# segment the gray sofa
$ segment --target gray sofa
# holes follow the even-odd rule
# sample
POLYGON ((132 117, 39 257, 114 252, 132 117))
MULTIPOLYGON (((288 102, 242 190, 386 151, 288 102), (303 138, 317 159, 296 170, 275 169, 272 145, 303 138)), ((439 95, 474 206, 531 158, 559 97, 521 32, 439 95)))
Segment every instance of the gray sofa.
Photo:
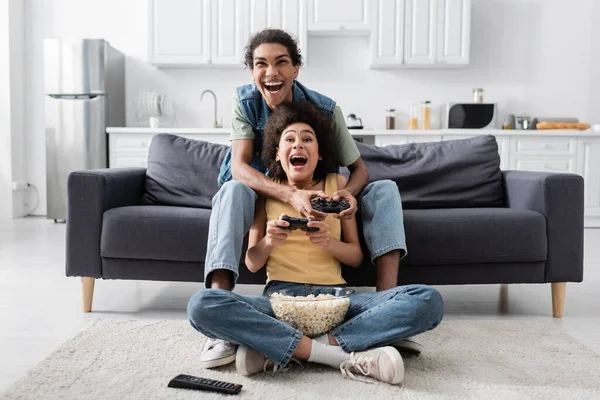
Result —
MULTIPOLYGON (((493 136, 481 136, 470 139, 431 143, 381 147, 358 144, 372 180, 390 179, 399 186, 403 202, 408 253, 401 263, 398 284, 421 283, 436 285, 520 283, 552 283, 553 316, 562 317, 566 282, 581 282, 583 277, 583 180, 579 175, 518 171, 500 171, 496 140, 493 136)), ((147 168, 131 168, 75 171, 69 175, 68 184, 66 276, 82 277, 84 311, 91 311, 95 278, 202 282, 212 195, 217 192, 216 177, 227 146, 186 139, 172 135, 161 134, 154 136, 150 149, 147 168)), ((375 286, 375 270, 367 256, 359 269, 344 268, 344 276, 350 286, 375 286)), ((241 258, 239 283, 265 284, 264 270, 253 275, 245 267, 241 258)))

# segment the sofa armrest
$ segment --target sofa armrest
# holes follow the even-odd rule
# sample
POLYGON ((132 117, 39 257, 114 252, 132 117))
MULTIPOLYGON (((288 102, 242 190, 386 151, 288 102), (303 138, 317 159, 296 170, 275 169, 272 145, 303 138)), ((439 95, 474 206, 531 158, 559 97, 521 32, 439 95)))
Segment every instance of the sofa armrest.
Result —
POLYGON ((117 169, 84 170, 71 172, 68 177, 67 190, 66 247, 66 276, 102 277, 102 268, 100 252, 100 241, 104 212, 109 209, 123 206, 139 204, 140 199, 144 192, 146 168, 121 168, 117 169))
POLYGON ((546 263, 545 282, 581 282, 583 278, 583 246, 584 224, 584 182, 582 177, 576 174, 523 171, 503 171, 503 177, 506 194, 506 202, 508 207, 512 208, 533 210, 545 215, 548 245, 548 255, 546 263))

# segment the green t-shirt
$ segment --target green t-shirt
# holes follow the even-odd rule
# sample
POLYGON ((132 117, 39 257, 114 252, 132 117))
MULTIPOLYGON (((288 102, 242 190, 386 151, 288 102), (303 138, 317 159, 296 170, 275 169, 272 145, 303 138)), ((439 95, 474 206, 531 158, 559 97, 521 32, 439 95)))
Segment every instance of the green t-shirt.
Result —
MULTIPOLYGON (((337 161, 339 166, 347 166, 355 162, 360 156, 359 151, 354 141, 347 128, 341 109, 336 105, 334 112, 334 127, 333 131, 335 137, 334 141, 337 145, 338 159, 337 161)), ((243 115, 237 95, 234 95, 233 107, 232 128, 231 140, 248 139, 254 139, 255 135, 251 125, 248 122, 243 115)))

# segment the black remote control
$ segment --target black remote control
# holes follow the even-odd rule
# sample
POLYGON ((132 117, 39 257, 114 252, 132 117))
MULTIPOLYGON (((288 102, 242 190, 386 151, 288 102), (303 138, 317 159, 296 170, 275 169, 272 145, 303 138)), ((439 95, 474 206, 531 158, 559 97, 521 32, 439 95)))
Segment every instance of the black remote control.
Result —
POLYGON ((168 387, 176 388, 191 389, 197 390, 218 392, 228 394, 237 394, 240 392, 243 385, 198 377, 184 374, 180 374, 174 378, 169 382, 168 387))

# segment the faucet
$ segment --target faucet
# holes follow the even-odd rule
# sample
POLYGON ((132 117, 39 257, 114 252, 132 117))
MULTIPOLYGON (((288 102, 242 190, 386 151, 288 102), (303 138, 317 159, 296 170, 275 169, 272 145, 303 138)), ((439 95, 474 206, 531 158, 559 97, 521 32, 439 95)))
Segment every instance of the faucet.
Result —
POLYGON ((213 127, 216 128, 221 128, 222 124, 218 122, 217 115, 217 99, 215 93, 211 90, 206 90, 202 92, 201 97, 201 101, 202 101, 205 94, 208 93, 212 94, 212 95, 214 99, 214 123, 213 127))

